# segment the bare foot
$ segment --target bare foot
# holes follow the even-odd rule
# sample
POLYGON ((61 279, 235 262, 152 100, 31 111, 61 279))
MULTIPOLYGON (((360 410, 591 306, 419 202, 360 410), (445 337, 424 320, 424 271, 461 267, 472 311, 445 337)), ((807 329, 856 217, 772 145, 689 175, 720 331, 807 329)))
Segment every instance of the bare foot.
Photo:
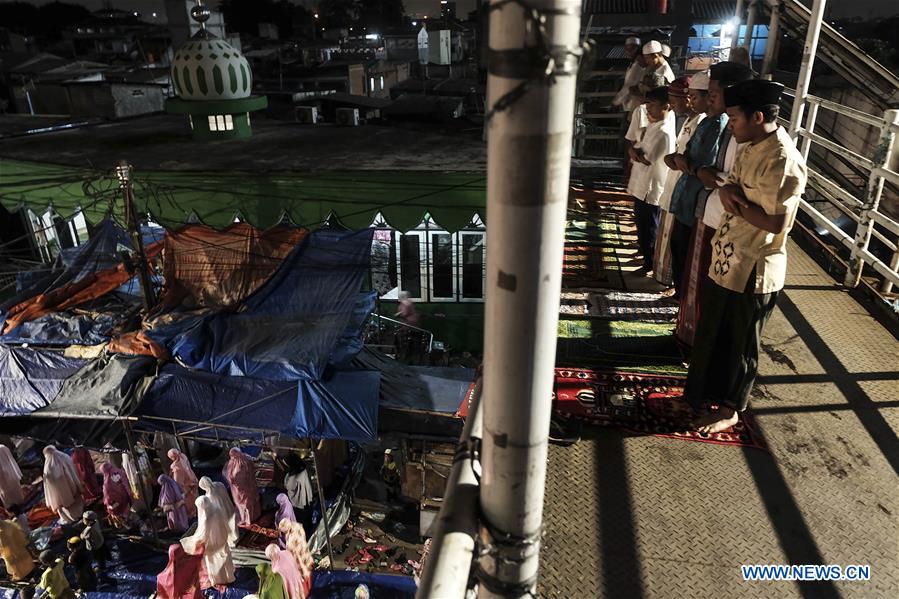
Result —
POLYGON ((693 421, 693 426, 697 432, 709 434, 720 432, 728 429, 738 423, 738 413, 731 409, 726 407, 720 407, 701 416, 693 421))

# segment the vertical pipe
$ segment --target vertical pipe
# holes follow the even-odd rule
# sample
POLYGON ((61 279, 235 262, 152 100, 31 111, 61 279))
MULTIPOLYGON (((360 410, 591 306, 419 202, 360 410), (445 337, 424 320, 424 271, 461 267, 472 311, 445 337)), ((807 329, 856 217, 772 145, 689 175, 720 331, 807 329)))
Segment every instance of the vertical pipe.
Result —
POLYGON ((561 282, 565 220, 567 206, 581 8, 581 0, 531 0, 532 13, 515 4, 491 0, 488 96, 492 103, 488 137, 488 202, 484 366, 484 429, 481 489, 481 536, 484 546, 478 567, 480 598, 530 596, 536 592, 553 376, 561 282), (538 32, 543 32, 544 49, 538 51, 538 32), (541 58, 549 55, 555 57, 547 66, 541 58), (554 74, 550 81, 544 74, 546 69, 554 74))
POLYGON ((330 563, 329 570, 333 570, 335 566, 331 542, 330 524, 328 518, 324 492, 321 483, 321 478, 316 453, 314 440, 310 438, 310 447, 316 479, 316 486, 319 498, 323 524, 325 529, 325 540, 330 563))
POLYGON ((476 393, 469 408, 469 414, 454 457, 453 467, 447 480, 446 491, 436 523, 435 532, 429 554, 416 594, 417 599, 442 598, 464 598, 469 583, 471 566, 475 557, 475 547, 478 530, 477 523, 479 481, 476 472, 478 461, 478 444, 482 436, 482 405, 480 393, 476 393))
POLYGON ((771 15, 770 18, 767 42, 761 70, 760 74, 764 77, 771 75, 774 61, 780 42, 780 30, 781 8, 779 0, 776 4, 770 6, 771 15))
MULTIPOLYGON (((814 133, 816 122, 817 113, 820 105, 816 102, 809 102, 809 110, 806 119, 806 125, 804 129, 807 133, 814 133)), ((801 153, 807 162, 811 144, 811 140, 808 136, 803 136, 801 147, 801 153)))
POLYGON ((739 31, 742 20, 744 0, 737 0, 736 8, 732 22, 734 28, 731 40, 731 48, 736 48, 739 41, 739 31))
MULTIPOLYGON (((895 271, 899 268, 899 249, 893 252, 889 265, 890 270, 895 271)), ((881 287, 881 293, 886 294, 892 292, 893 286, 893 282, 886 278, 884 278, 881 287)))
POLYGON ((789 132, 795 141, 796 133, 801 124, 804 108, 804 103, 807 96, 813 68, 826 4, 826 0, 813 0, 813 6, 811 12, 796 90, 794 101, 791 114, 789 132))
POLYGON ((877 172, 877 168, 885 168, 889 166, 896 139, 895 129, 899 124, 899 109, 889 109, 884 112, 884 119, 880 132, 880 141, 876 147, 873 159, 874 167, 871 172, 865 190, 865 197, 861 210, 855 236, 854 246, 851 253, 844 283, 847 287, 856 287, 860 281, 864 264, 860 252, 867 251, 874 225, 873 214, 878 208, 885 180, 877 172))
POLYGON ((150 312, 155 304, 154 292, 151 279, 147 269, 147 261, 137 217, 133 203, 133 186, 131 174, 131 166, 125 161, 121 161, 116 169, 124 199, 127 224, 137 258, 136 268, 146 310, 150 312))
MULTIPOLYGON (((757 0, 751 0, 748 10, 746 25, 746 29, 742 45, 750 54, 750 63, 751 61, 751 45, 753 30, 756 23, 757 11, 757 0)), ((738 30, 735 36, 738 36, 739 32, 738 30)))

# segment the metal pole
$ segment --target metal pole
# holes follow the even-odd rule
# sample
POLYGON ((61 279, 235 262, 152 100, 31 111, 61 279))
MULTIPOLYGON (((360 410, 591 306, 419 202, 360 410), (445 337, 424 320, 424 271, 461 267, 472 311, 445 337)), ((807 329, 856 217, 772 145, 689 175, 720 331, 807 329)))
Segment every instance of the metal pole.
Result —
POLYGON ((854 244, 850 255, 849 264, 843 284, 850 287, 855 287, 859 284, 864 264, 861 252, 867 252, 874 225, 873 214, 878 209, 884 184, 884 178, 877 173, 878 168, 888 168, 891 158, 896 138, 895 130, 899 122, 899 109, 889 109, 884 112, 884 119, 880 132, 880 140, 876 147, 873 159, 874 167, 871 172, 865 190, 865 198, 861 209, 859 221, 856 230, 854 244))
POLYGON ((446 491, 438 518, 429 554, 416 594, 417 599, 442 598, 463 598, 467 589, 472 565, 475 557, 475 548, 478 531, 478 500, 479 482, 476 468, 480 470, 479 447, 482 436, 482 403, 478 392, 469 407, 469 415, 455 453, 453 467, 447 480, 446 491))
POLYGON ((780 30, 781 8, 779 1, 774 4, 769 6, 771 13, 767 42, 760 74, 764 77, 770 75, 773 70, 773 65, 777 52, 780 41, 780 30))
MULTIPOLYGON (((813 101, 809 101, 809 110, 806 119, 805 131, 810 134, 814 132, 819 104, 813 101)), ((807 161, 811 144, 811 138, 808 136, 802 136, 801 152, 805 160, 807 161)))
MULTIPOLYGON (((899 249, 893 252, 889 265, 890 270, 895 271, 899 268, 899 249)), ((892 292, 893 286, 893 282, 886 278, 884 278, 881 287, 881 293, 886 294, 892 292)))
POLYGON ((826 4, 826 0, 813 0, 813 6, 811 12, 807 34, 805 42, 794 102, 791 113, 789 134, 796 140, 796 133, 801 124, 804 108, 804 104, 808 91, 812 73, 826 4))
POLYGON ((315 472, 317 490, 321 509, 322 521, 325 527, 325 535, 327 552, 329 557, 330 564, 328 569, 333 571, 335 564, 330 538, 330 527, 324 493, 321 483, 321 479, 317 460, 314 440, 310 438, 310 449, 313 460, 313 464, 315 472))
POLYGON ((154 292, 149 274, 147 270, 147 261, 139 226, 133 203, 133 191, 131 173, 133 168, 125 161, 121 161, 116 169, 124 199, 127 224, 138 260, 137 269, 139 282, 144 299, 145 307, 148 313, 155 304, 154 292))
MULTIPOLYGON (((746 28, 742 45, 750 54, 750 63, 751 61, 751 47, 752 35, 756 20, 757 12, 757 0, 752 0, 748 9, 746 28)), ((735 37, 737 37, 739 32, 738 31, 735 37)))
POLYGON ((581 7, 581 0, 542 0, 529 2, 535 12, 525 12, 520 5, 491 0, 488 94, 491 101, 488 141, 488 203, 484 365, 484 429, 481 489, 481 538, 483 545, 478 569, 479 597, 525 597, 536 593, 554 364, 558 323, 566 212, 569 193, 570 160, 581 7), (545 71, 553 73, 552 79, 545 78, 545 71), (555 57, 544 65, 546 55, 555 57))
POLYGON ((742 20, 744 1, 742 0, 737 0, 736 8, 734 16, 734 26, 733 35, 731 39, 731 48, 736 48, 739 40, 739 31, 742 20))

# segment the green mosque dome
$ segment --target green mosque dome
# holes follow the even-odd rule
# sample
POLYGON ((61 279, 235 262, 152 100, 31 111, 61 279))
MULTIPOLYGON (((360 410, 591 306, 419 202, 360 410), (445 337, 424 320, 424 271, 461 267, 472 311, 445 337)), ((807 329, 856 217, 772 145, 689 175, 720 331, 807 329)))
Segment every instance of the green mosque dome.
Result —
POLYGON ((185 100, 223 100, 242 99, 250 96, 252 88, 252 74, 246 58, 236 49, 226 42, 207 33, 205 37, 188 39, 176 52, 171 66, 171 78, 176 95, 185 100))

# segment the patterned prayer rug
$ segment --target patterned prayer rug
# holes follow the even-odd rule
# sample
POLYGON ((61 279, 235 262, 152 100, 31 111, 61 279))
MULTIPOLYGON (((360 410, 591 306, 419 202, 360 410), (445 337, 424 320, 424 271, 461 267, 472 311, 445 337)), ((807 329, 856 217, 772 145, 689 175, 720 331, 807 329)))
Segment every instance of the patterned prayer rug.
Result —
POLYGON ((623 292, 606 292, 562 291, 560 298, 560 315, 585 316, 621 320, 672 322, 678 317, 678 301, 653 293, 623 292))
POLYGON ((684 378, 679 377, 556 367, 554 387, 554 412, 560 417, 580 420, 594 425, 616 427, 640 434, 734 446, 744 446, 768 449, 751 414, 745 412, 738 423, 729 430, 713 434, 706 434, 688 430, 686 425, 691 411, 682 399, 684 378))

